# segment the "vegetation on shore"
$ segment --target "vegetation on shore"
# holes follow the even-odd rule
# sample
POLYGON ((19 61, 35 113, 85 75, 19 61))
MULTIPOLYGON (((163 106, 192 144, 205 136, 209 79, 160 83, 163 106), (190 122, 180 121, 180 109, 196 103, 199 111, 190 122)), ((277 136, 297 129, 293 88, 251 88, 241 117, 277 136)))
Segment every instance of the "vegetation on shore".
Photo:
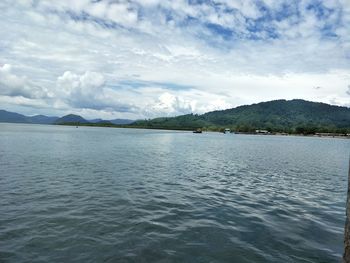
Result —
POLYGON ((293 100, 289 101, 283 100, 277 100, 250 105, 237 107, 232 109, 211 112, 201 115, 191 114, 175 117, 163 118, 159 118, 148 120, 141 120, 135 122, 129 126, 144 128, 171 129, 180 129, 193 130, 200 128, 205 131, 221 131, 225 128, 229 128, 234 131, 250 133, 256 130, 266 130, 272 133, 305 134, 325 133, 350 134, 350 108, 344 107, 334 106, 322 103, 318 103, 301 100, 293 100))

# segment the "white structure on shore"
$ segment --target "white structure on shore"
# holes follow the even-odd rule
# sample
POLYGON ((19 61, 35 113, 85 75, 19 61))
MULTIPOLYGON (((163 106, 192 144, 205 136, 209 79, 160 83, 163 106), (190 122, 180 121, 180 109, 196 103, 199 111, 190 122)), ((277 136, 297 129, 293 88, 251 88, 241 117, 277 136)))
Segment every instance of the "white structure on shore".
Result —
POLYGON ((255 133, 258 134, 269 134, 269 131, 265 130, 256 130, 255 133))

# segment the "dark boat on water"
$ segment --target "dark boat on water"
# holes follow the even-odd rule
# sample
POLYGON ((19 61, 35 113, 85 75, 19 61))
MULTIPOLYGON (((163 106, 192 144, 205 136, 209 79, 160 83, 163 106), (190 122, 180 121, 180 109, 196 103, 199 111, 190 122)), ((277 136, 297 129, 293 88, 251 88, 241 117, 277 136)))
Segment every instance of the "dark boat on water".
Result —
POLYGON ((198 130, 193 131, 193 133, 202 133, 202 130, 200 129, 196 129, 198 130))

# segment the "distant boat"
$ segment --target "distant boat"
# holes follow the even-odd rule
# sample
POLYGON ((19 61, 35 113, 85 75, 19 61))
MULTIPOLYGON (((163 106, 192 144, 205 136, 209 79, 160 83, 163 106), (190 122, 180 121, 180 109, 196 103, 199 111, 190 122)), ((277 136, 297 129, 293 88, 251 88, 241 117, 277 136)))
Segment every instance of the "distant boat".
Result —
POLYGON ((193 131, 193 133, 202 133, 202 130, 200 129, 196 129, 198 130, 193 131))
POLYGON ((225 135, 227 133, 230 133, 232 131, 228 128, 227 127, 224 131, 225 135))

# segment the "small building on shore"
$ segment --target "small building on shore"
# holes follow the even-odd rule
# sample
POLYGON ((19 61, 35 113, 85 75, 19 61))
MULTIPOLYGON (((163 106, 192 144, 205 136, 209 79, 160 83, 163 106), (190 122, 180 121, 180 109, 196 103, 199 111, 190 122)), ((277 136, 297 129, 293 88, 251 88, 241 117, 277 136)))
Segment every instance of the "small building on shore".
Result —
POLYGON ((269 134, 270 132, 266 130, 256 130, 255 133, 258 134, 269 134))

